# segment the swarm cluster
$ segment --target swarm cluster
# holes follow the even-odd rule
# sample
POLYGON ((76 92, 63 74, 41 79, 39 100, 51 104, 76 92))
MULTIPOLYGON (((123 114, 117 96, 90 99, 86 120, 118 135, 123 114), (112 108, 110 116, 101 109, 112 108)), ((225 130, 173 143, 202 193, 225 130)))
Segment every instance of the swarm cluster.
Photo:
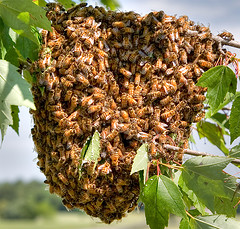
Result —
POLYGON ((35 124, 32 130, 33 139, 38 153, 38 165, 44 174, 51 193, 55 193, 62 197, 64 205, 69 209, 77 208, 84 209, 90 216, 99 217, 104 223, 110 223, 115 219, 121 219, 126 212, 130 212, 136 207, 139 194, 138 174, 130 175, 131 167, 138 148, 145 142, 149 143, 149 157, 150 161, 158 159, 167 162, 175 161, 181 164, 181 156, 163 148, 163 143, 187 148, 191 122, 198 122, 203 116, 204 89, 195 85, 202 73, 212 67, 220 55, 217 44, 213 41, 208 27, 196 25, 185 16, 179 17, 169 16, 162 12, 152 12, 143 17, 133 12, 119 12, 107 11, 102 7, 88 7, 82 4, 67 11, 57 5, 50 4, 47 15, 52 22, 52 32, 43 31, 43 45, 39 55, 39 59, 33 66, 32 70, 37 78, 32 89, 37 110, 32 112, 35 124), (79 166, 82 147, 87 138, 93 134, 95 130, 99 131, 101 138, 101 156, 94 170, 94 163, 86 163, 83 167, 79 178, 79 166), (188 31, 197 31, 198 35, 190 35, 188 31))

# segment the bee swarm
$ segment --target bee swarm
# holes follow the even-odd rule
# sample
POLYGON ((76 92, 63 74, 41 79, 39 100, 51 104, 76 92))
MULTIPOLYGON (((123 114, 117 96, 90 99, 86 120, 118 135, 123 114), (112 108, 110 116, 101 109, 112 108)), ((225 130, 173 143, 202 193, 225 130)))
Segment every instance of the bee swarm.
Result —
POLYGON ((32 90, 36 107, 36 111, 31 111, 35 123, 32 134, 38 156, 38 165, 41 171, 45 174, 50 193, 56 193, 61 197, 64 205, 69 209, 77 208, 82 209, 91 216, 98 217, 105 223, 110 223, 116 219, 121 219, 126 212, 132 211, 136 207, 139 194, 138 174, 130 175, 131 167, 138 148, 146 141, 149 145, 149 161, 160 159, 166 162, 182 162, 181 155, 163 148, 163 143, 187 148, 191 122, 198 122, 204 115, 203 106, 205 88, 194 85, 203 72, 214 66, 220 55, 217 44, 213 41, 208 27, 196 25, 185 16, 179 17, 169 16, 162 12, 152 12, 143 17, 133 12, 119 12, 107 11, 102 7, 96 7, 80 5, 67 11, 57 5, 52 4, 49 8, 47 15, 52 22, 52 32, 42 30, 43 44, 39 56, 39 60, 32 65, 32 72, 36 77, 36 81, 33 85, 32 90), (83 165, 81 178, 79 175, 79 166, 82 147, 87 138, 93 134, 97 129, 100 134, 101 156, 95 169, 93 163, 87 163, 83 165), (187 34, 189 30, 198 32, 198 37, 187 34))

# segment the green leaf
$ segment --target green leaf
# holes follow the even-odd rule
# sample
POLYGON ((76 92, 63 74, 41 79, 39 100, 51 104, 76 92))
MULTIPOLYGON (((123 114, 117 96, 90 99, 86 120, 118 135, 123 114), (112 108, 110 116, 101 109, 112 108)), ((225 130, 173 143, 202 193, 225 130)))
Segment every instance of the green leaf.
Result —
POLYGON ((89 136, 83 146, 81 152, 81 154, 79 162, 79 169, 78 167, 79 173, 79 179, 80 179, 82 175, 82 171, 80 170, 82 170, 83 160, 85 156, 91 141, 92 137, 93 136, 89 136))
POLYGON ((197 84, 197 86, 208 87, 206 98, 208 99, 209 104, 212 111, 215 112, 221 103, 223 102, 227 92, 231 92, 235 94, 236 90, 237 80, 234 73, 229 67, 225 66, 217 66, 212 68, 205 72, 199 80, 197 84))
POLYGON ((120 5, 118 1, 116 0, 100 0, 100 2, 108 8, 112 9, 110 10, 115 10, 120 7, 120 5))
POLYGON ((236 229, 240 228, 240 221, 234 220, 236 219, 229 218, 223 215, 212 215, 210 216, 197 216, 195 221, 193 229, 236 229))
POLYGON ((230 150, 229 157, 236 158, 240 158, 240 144, 235 146, 230 150))
POLYGON ((153 176, 147 181, 143 190, 143 193, 142 198, 145 205, 145 211, 146 221, 147 225, 149 225, 151 229, 163 229, 168 225, 169 213, 165 208, 165 207, 160 201, 159 196, 161 192, 161 191, 158 184, 160 178, 157 176, 153 176))
POLYGON ((222 197, 215 197, 215 209, 217 214, 223 214, 227 216, 228 217, 235 217, 237 212, 237 208, 234 208, 233 205, 237 204, 238 200, 238 198, 234 198, 234 200, 233 201, 229 199, 222 197))
POLYGON ((23 70, 23 76, 26 81, 30 84, 34 83, 33 82, 33 78, 29 71, 27 70, 23 70))
POLYGON ((212 116, 228 104, 235 98, 235 95, 229 92, 228 92, 225 97, 223 102, 219 105, 217 109, 214 110, 214 111, 210 108, 206 114, 205 115, 206 118, 210 118, 212 116))
POLYGON ((194 144, 196 144, 196 142, 193 136, 193 134, 191 134, 189 138, 189 141, 194 144))
POLYGON ((139 172, 139 179, 140 193, 139 197, 138 202, 142 202, 142 198, 144 186, 145 181, 144 178, 144 171, 142 170, 140 171, 139 172))
POLYGON ((220 127, 212 123, 204 121, 200 121, 202 122, 197 123, 197 130, 200 138, 205 137, 213 144, 217 146, 224 154, 228 155, 229 151, 226 147, 225 144, 223 135, 222 130, 220 127))
POLYGON ((1 56, 0 54, 1 59, 4 59, 8 61, 12 64, 16 66, 20 65, 19 64, 18 58, 19 56, 15 48, 15 42, 18 36, 13 30, 3 23, 3 22, 0 16, 0 42, 1 56))
MULTIPOLYGON (((227 117, 227 115, 221 113, 218 113, 214 114, 214 115, 210 117, 210 119, 217 123, 223 130, 226 128, 229 129, 229 124, 228 120, 229 120, 227 117)), ((225 131, 224 131, 225 133, 224 134, 228 133, 225 131)))
POLYGON ((189 219, 187 219, 183 218, 180 222, 179 229, 191 229, 190 225, 189 224, 189 219))
MULTIPOLYGON (((158 201, 164 206, 167 211, 183 218, 187 218, 186 211, 185 213, 185 208, 182 197, 181 193, 175 183, 169 178, 163 175, 160 175, 158 178, 158 189, 161 190, 161 191, 157 193, 158 197, 158 201)), ((149 178, 152 179, 154 178, 149 178)))
POLYGON ((188 197, 192 202, 193 206, 203 215, 206 214, 205 210, 206 206, 200 201, 193 191, 189 189, 183 180, 182 176, 180 176, 178 183, 178 184, 181 188, 182 190, 188 197))
POLYGON ((34 61, 38 59, 38 57, 39 45, 38 45, 32 41, 27 38, 22 36, 18 36, 15 47, 21 53, 22 57, 26 59, 28 58, 34 61))
POLYGON ((58 0, 59 3, 63 5, 65 9, 71 8, 72 7, 76 5, 76 3, 74 1, 70 0, 58 0))
POLYGON ((16 32, 32 40, 33 42, 38 43, 37 39, 32 32, 32 30, 31 26, 42 28, 47 30, 51 30, 51 27, 50 22, 45 15, 46 12, 40 7, 35 4, 30 0, 0 0, 0 15, 2 18, 5 24, 6 24, 10 27, 16 32))
POLYGON ((144 181, 146 181, 147 165, 149 160, 148 159, 148 145, 149 144, 145 143, 137 150, 137 153, 134 159, 130 175, 131 175, 136 172, 143 170, 144 172, 144 181))
POLYGON ((3 141, 4 137, 6 133, 6 131, 8 127, 8 126, 13 124, 13 122, 11 114, 11 109, 9 104, 5 101, 0 100, 0 125, 2 141, 3 141))
MULTIPOLYGON (((98 160, 98 159, 100 155, 100 136, 98 131, 95 131, 95 132, 90 141, 89 146, 88 146, 83 160, 83 164, 87 162, 95 161, 94 170, 98 160)), ((84 153, 83 151, 82 153, 84 153)))
POLYGON ((41 7, 45 7, 46 5, 46 4, 45 0, 33 0, 33 4, 34 3, 39 6, 41 7))
POLYGON ((30 108, 35 109, 31 92, 30 91, 30 86, 21 76, 17 71, 17 69, 15 66, 4 60, 0 60, 0 94, 1 102, 5 101, 6 103, 10 105, 25 106, 30 108))
POLYGON ((15 132, 19 135, 19 118, 18 113, 19 115, 19 110, 18 106, 14 105, 12 105, 11 108, 11 114, 13 122, 13 123, 14 124, 10 125, 15 132))
MULTIPOLYGON (((235 178, 228 175, 221 171, 233 160, 225 157, 212 157, 206 156, 208 157, 198 157, 192 158, 186 161, 183 165, 184 169, 182 172, 182 178, 188 188, 193 191, 200 201, 209 209, 214 213, 215 209, 214 201, 215 197, 223 197, 231 200, 233 195, 236 188, 237 183, 235 178)), ((232 207, 234 206, 232 203, 232 207)))
POLYGON ((233 102, 233 103, 232 107, 229 121, 230 123, 230 131, 231 143, 240 136, 240 95, 239 95, 237 96, 236 96, 233 102))

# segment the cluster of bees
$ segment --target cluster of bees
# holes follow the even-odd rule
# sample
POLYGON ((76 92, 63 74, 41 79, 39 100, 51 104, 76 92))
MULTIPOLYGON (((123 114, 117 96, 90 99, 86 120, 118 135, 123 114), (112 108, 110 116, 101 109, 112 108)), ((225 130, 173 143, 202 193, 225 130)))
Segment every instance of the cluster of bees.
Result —
POLYGON ((167 15, 162 12, 152 12, 143 17, 133 12, 121 12, 107 11, 102 7, 88 6, 84 3, 65 11, 61 6, 49 3, 47 15, 52 24, 52 32, 42 30, 43 42, 38 61, 34 63, 31 70, 36 79, 32 91, 37 109, 32 112, 35 124, 32 133, 38 156, 38 165, 46 177, 45 183, 49 185, 50 192, 58 194, 62 199, 64 205, 69 209, 77 208, 82 209, 88 214, 94 217, 99 217, 104 223, 110 223, 116 219, 121 219, 127 212, 131 212, 136 207, 139 194, 139 187, 138 174, 130 175, 133 160, 137 150, 143 143, 149 143, 149 158, 150 162, 161 160, 167 163, 182 163, 181 155, 163 148, 164 143, 187 149, 191 123, 200 121, 204 117, 203 106, 205 88, 199 87, 195 85, 202 73, 215 65, 220 55, 217 44, 212 40, 209 28, 195 24, 185 16, 177 17, 167 15), (97 129, 100 134, 101 154, 95 169, 94 162, 84 163, 79 177, 79 166, 82 148, 84 143, 97 129), (199 35, 189 35, 188 31, 197 31, 199 35))

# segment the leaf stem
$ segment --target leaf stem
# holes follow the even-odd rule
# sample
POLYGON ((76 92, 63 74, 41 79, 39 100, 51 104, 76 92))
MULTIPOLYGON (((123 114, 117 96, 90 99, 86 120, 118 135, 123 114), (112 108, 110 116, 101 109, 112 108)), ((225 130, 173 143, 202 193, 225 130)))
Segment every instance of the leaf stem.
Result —
POLYGON ((172 169, 183 169, 183 167, 174 165, 167 164, 160 162, 158 163, 172 169))
MULTIPOLYGON (((218 155, 214 155, 207 153, 203 152, 195 151, 188 149, 183 149, 179 147, 174 146, 166 144, 163 147, 169 150, 178 151, 180 151, 182 153, 191 155, 196 156, 207 156, 218 157, 218 155)), ((233 164, 239 165, 240 163, 240 159, 235 159, 230 162, 233 164)))
POLYGON ((210 226, 218 229, 222 229, 216 226, 206 222, 197 218, 196 218, 193 216, 186 210, 186 214, 191 218, 197 221, 210 226))

